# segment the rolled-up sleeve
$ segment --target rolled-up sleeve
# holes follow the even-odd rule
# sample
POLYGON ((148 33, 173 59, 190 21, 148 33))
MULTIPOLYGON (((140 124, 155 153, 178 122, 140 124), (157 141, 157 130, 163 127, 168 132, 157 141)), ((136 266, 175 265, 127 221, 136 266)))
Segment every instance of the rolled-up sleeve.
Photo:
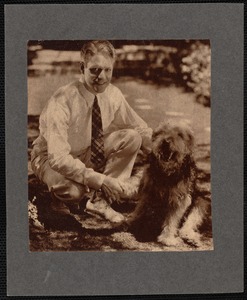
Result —
POLYGON ((71 154, 71 147, 68 141, 68 131, 70 119, 70 110, 69 106, 64 103, 60 103, 55 100, 54 101, 50 101, 47 107, 46 120, 47 128, 46 135, 48 156, 48 160, 51 168, 61 174, 68 178, 77 182, 88 186, 95 189, 99 189, 101 186, 105 177, 105 175, 99 173, 90 168, 87 168, 83 162, 77 158, 74 158, 71 154))

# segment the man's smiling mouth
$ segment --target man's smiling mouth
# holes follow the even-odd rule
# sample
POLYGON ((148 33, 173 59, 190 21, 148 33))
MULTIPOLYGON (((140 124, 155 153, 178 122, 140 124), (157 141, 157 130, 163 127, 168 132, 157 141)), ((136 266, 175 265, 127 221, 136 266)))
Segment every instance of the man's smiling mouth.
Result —
POLYGON ((106 82, 101 83, 96 81, 95 84, 100 85, 104 85, 108 83, 106 82))

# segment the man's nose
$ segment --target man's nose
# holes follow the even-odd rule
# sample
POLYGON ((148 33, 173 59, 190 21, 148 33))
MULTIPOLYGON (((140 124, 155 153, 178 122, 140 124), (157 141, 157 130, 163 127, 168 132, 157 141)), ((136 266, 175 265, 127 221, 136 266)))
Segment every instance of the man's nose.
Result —
POLYGON ((102 69, 99 73, 97 77, 100 79, 105 79, 106 78, 106 74, 105 70, 102 69))

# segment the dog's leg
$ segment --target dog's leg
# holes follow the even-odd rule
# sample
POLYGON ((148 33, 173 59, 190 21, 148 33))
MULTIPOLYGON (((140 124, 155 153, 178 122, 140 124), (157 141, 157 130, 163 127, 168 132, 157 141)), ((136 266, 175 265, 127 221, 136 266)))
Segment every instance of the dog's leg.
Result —
POLYGON ((178 228, 181 220, 185 212, 191 203, 191 197, 190 195, 186 195, 184 199, 180 204, 180 205, 165 221, 163 225, 163 229, 161 233, 158 237, 158 242, 159 242, 168 246, 175 246, 180 244, 184 242, 181 239, 178 235, 178 228))
POLYGON ((202 242, 200 233, 198 231, 198 227, 202 224, 204 217, 204 213, 200 207, 196 207, 198 206, 194 207, 193 208, 185 222, 179 232, 179 233, 181 237, 189 242, 191 242, 196 246, 200 246, 202 242))
POLYGON ((182 240, 177 236, 177 227, 179 222, 176 218, 176 216, 171 216, 165 223, 163 226, 165 226, 164 227, 161 233, 158 237, 157 241, 168 246, 175 246, 181 244, 182 240))

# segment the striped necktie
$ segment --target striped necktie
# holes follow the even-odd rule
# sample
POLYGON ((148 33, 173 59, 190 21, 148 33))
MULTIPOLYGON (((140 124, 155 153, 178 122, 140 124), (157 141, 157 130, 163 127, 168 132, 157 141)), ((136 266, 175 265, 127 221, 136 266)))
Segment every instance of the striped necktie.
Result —
POLYGON ((98 100, 96 96, 95 97, 92 110, 92 127, 91 148, 91 161, 97 169, 103 168, 105 163, 104 148, 103 133, 102 124, 101 113, 100 108, 98 104, 98 100))

